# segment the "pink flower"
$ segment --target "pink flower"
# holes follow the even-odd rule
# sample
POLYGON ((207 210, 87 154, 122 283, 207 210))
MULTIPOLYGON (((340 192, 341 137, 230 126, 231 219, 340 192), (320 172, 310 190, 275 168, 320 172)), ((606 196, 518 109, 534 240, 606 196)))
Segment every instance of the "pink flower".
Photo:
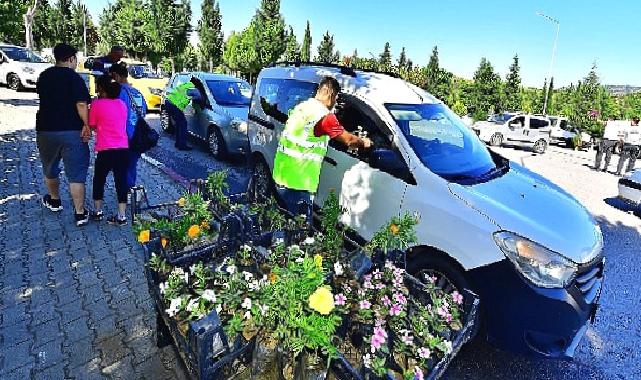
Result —
POLYGON ((374 279, 379 280, 382 278, 382 274, 378 269, 373 273, 374 279))
POLYGON ((424 380, 424 375, 421 369, 417 366, 414 370, 414 380, 424 380))
POLYGON ((381 300, 384 306, 390 307, 392 303, 390 299, 386 294, 381 300))
POLYGON ((377 283, 375 287, 378 290, 386 289, 384 288, 386 287, 385 284, 381 283, 377 283))
POLYGON ((372 278, 372 275, 370 274, 363 276, 363 280, 366 282, 371 282, 372 278))
POLYGON ((407 303, 407 300, 405 296, 401 293, 395 293, 394 296, 395 301, 403 305, 407 303))
POLYGON ((426 279, 429 283, 434 284, 436 283, 437 278, 433 276, 428 276, 430 275, 426 276, 426 279))
POLYGON ((359 302, 359 307, 364 310, 366 309, 370 309, 371 305, 371 303, 367 300, 363 300, 359 302))
POLYGON ((437 308, 437 314, 442 317, 446 317, 449 313, 449 312, 446 305, 443 305, 437 308))
POLYGON ((363 284, 363 288, 368 289, 374 289, 374 287, 371 282, 366 280, 363 284))
POLYGON ((463 297, 458 291, 454 291, 452 294, 453 301, 457 304, 460 305, 463 303, 463 297))
POLYGON ((387 334, 383 328, 379 327, 375 327, 374 329, 374 333, 371 339, 371 349, 372 353, 381 348, 382 345, 386 343, 387 334))
POLYGON ((389 312, 391 316, 396 316, 400 315, 402 311, 402 307, 398 304, 393 304, 389 312))
POLYGON ((431 353, 429 349, 425 347, 422 347, 418 349, 417 353, 419 357, 423 359, 427 359, 430 357, 431 353))
POLYGON ((335 304, 339 306, 341 306, 345 305, 347 298, 341 293, 334 295, 335 304))

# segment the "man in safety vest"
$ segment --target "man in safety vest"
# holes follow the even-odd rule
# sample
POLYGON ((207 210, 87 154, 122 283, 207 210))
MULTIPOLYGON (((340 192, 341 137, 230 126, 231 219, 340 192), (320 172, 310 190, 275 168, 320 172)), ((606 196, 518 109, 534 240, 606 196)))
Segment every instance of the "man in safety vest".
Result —
POLYGON ((371 145, 371 140, 359 137, 345 131, 334 114, 330 110, 334 108, 340 89, 338 81, 332 77, 325 77, 320 83, 315 96, 301 103, 291 111, 279 143, 274 162, 273 178, 276 184, 278 192, 289 211, 295 214, 307 213, 308 220, 311 216, 312 196, 317 190, 319 182, 322 163, 327 151, 329 140, 333 139, 345 145, 349 148, 368 149, 371 145))
POLYGON ((195 79, 192 77, 190 81, 179 85, 168 91, 163 109, 167 112, 168 116, 172 122, 175 132, 176 139, 175 146, 178 150, 182 150, 187 151, 193 149, 187 145, 187 121, 183 110, 189 105, 191 98, 187 95, 187 91, 196 87, 194 83, 195 79))

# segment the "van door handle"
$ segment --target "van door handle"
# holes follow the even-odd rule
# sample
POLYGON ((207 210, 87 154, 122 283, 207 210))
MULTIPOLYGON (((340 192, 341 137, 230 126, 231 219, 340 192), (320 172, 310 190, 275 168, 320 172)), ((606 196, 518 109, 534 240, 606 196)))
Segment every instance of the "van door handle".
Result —
POLYGON ((337 162, 333 159, 327 156, 325 156, 323 160, 331 165, 336 167, 337 166, 337 162))
POLYGON ((257 116, 253 115, 249 115, 249 119, 268 129, 273 130, 275 129, 275 125, 274 124, 263 119, 257 116))

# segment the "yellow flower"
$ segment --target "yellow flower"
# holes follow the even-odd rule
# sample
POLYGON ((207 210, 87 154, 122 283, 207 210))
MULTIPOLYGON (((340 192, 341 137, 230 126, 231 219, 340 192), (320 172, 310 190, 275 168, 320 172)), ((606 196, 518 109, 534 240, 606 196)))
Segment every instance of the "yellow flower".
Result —
POLYGON ((314 263, 318 269, 323 269, 323 256, 319 255, 315 255, 314 258, 314 263))
POLYGON ((185 198, 183 197, 181 197, 177 202, 177 203, 180 207, 184 207, 186 202, 185 198))
POLYGON ((399 227, 395 224, 391 224, 389 228, 391 233, 394 235, 397 235, 399 231, 399 227))
POLYGON ((150 230, 144 230, 140 232, 138 237, 138 241, 143 244, 149 242, 150 238, 150 230))
POLYGON ((187 234, 188 234, 189 237, 193 239, 198 236, 198 235, 200 232, 200 227, 197 225, 192 225, 188 230, 187 234))
POLYGON ((334 301, 334 297, 331 291, 326 287, 319 287, 309 298, 309 307, 323 315, 327 315, 335 308, 334 301))
POLYGON ((269 282, 273 284, 278 279, 278 275, 276 273, 272 272, 268 275, 269 282))
POLYGON ((164 237, 161 237, 161 244, 162 248, 165 248, 166 247, 168 243, 168 239, 164 237))

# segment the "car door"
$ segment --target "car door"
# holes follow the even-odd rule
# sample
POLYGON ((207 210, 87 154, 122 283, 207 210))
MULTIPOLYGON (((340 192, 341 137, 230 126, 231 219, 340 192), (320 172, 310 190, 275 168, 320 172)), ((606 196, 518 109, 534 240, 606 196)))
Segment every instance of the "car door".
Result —
POLYGON ((195 83, 196 88, 200 92, 202 101, 199 103, 191 102, 190 104, 193 112, 190 129, 193 133, 203 140, 208 138, 209 116, 210 111, 215 108, 213 103, 213 99, 210 98, 203 82, 200 78, 196 78, 195 83))
MULTIPOLYGON (((320 207, 332 190, 337 193, 341 205, 345 210, 341 221, 356 231, 364 239, 369 240, 379 228, 400 212, 402 197, 407 185, 405 180, 371 166, 369 162, 370 151, 349 152, 342 144, 332 140, 322 167, 319 187, 316 202, 320 207)), ((346 130, 355 133, 360 126, 372 140, 375 148, 393 150, 392 136, 385 124, 367 104, 354 96, 343 95, 337 111, 337 117, 346 130)), ((402 156, 398 155, 402 161, 402 156)))
POLYGON ((4 53, 0 51, 0 83, 6 84, 7 83, 7 79, 8 69, 10 64, 8 60, 8 59, 4 53))
POLYGON ((508 127, 507 130, 507 139, 511 141, 524 141, 524 133, 525 127, 527 120, 526 116, 520 115, 522 116, 516 116, 512 118, 506 123, 508 127))

